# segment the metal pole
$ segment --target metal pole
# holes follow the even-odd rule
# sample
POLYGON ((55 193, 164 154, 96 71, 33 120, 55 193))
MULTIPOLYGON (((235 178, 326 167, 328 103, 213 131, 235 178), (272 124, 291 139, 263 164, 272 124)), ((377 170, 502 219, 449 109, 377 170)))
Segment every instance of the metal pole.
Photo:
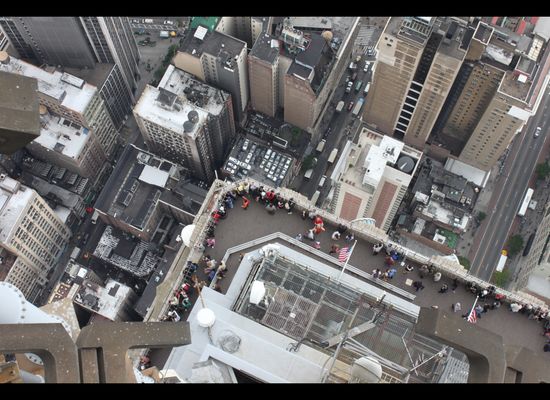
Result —
POLYGON ((344 273, 347 266, 348 262, 351 257, 352 254, 355 246, 357 242, 357 240, 356 239, 347 257, 344 265, 338 278, 338 282, 339 281, 344 273))

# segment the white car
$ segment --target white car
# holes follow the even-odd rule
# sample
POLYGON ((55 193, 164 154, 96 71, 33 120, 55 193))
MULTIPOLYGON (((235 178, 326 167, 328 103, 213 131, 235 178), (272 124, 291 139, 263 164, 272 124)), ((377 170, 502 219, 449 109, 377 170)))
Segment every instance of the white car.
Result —
POLYGON ((535 138, 539 136, 541 132, 541 127, 537 127, 535 132, 534 135, 535 138))

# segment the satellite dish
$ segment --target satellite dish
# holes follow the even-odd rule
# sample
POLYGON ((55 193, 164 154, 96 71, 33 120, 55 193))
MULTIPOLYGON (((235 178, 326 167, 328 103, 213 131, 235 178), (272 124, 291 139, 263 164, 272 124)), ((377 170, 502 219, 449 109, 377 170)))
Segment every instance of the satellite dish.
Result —
POLYGON ((249 301, 253 304, 258 305, 262 300, 265 296, 266 292, 265 284, 261 281, 254 281, 251 288, 250 297, 249 301))
POLYGON ((413 171, 415 164, 414 160, 411 157, 407 156, 403 156, 398 159, 397 164, 397 168, 401 171, 405 173, 410 173, 413 171))
POLYGON ((193 224, 185 226, 182 230, 180 235, 179 235, 185 246, 189 247, 191 241, 191 237, 193 233, 195 228, 195 224, 193 224))
POLYGON ((382 367, 379 361, 372 357, 368 356, 364 356, 355 361, 351 368, 351 377, 350 382, 359 383, 377 383, 380 381, 382 374, 382 367))

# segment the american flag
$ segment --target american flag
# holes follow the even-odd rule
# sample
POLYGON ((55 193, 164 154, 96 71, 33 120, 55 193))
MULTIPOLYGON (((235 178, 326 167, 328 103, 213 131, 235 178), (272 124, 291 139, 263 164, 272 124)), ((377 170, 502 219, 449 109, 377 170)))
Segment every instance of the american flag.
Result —
POLYGON ((349 255, 350 251, 349 247, 343 247, 339 252, 339 256, 338 258, 340 262, 345 262, 347 259, 349 255))
POLYGON ((467 321, 471 323, 476 323, 477 321, 477 313, 474 308, 470 312, 470 313, 467 318, 467 321))
POLYGON ((467 321, 471 323, 476 323, 477 321, 477 313, 475 310, 475 306, 478 300, 478 297, 476 297, 475 301, 467 318, 467 321))

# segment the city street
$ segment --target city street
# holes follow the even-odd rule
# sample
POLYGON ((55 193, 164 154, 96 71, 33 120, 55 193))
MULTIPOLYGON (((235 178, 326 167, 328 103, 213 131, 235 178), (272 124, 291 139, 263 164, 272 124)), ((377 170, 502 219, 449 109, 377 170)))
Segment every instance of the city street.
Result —
POLYGON ((550 128, 549 120, 550 108, 549 91, 547 87, 543 99, 536 114, 532 116, 522 131, 514 140, 502 174, 495 182, 496 189, 490 202, 487 216, 473 241, 475 245, 470 252, 471 267, 470 273, 482 279, 489 280, 495 270, 501 251, 505 246, 509 231, 525 195, 530 180, 543 147, 543 143, 547 137, 547 132, 550 128), (535 138, 534 133, 538 125, 542 128, 540 136, 535 138))
POLYGON ((322 176, 329 176, 338 159, 330 166, 327 161, 331 151, 335 148, 339 148, 338 157, 339 157, 347 139, 351 139, 349 127, 358 118, 362 115, 362 109, 358 117, 353 117, 352 112, 348 110, 348 105, 352 101, 356 104, 360 97, 364 97, 364 89, 367 83, 372 80, 372 68, 375 60, 375 56, 367 57, 365 53, 366 46, 374 46, 382 30, 371 27, 361 27, 353 53, 353 59, 357 55, 363 56, 356 69, 357 76, 351 93, 345 93, 346 85, 346 77, 351 76, 353 72, 347 68, 333 94, 330 107, 328 113, 325 117, 329 122, 323 136, 327 140, 323 152, 317 153, 315 149, 319 142, 311 143, 312 152, 318 160, 310 179, 304 179, 304 170, 296 177, 290 186, 309 198, 319 189, 321 193, 317 204, 321 204, 330 190, 330 183, 327 179, 322 191, 318 186, 322 176), (334 111, 340 99, 345 102, 344 109, 340 112, 334 111), (355 91, 355 83, 360 80, 364 83, 359 91, 355 91), (366 74, 363 70, 366 61, 371 61, 371 65, 366 74))

